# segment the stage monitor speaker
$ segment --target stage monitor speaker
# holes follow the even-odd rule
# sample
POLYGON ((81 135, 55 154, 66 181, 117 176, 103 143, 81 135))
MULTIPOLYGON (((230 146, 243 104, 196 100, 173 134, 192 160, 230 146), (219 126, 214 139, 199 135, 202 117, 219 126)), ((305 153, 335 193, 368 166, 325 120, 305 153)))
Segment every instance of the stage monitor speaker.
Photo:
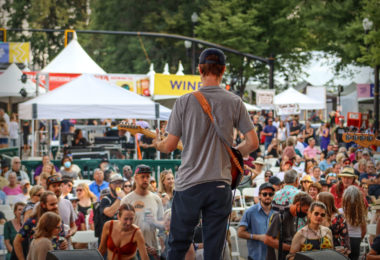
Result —
POLYGON ((95 249, 87 250, 81 250, 77 249, 79 250, 57 250, 48 252, 46 259, 47 260, 81 260, 85 259, 98 260, 103 260, 103 258, 99 252, 99 251, 95 249))
POLYGON ((325 259, 332 260, 345 260, 349 259, 347 258, 343 255, 333 250, 322 250, 320 251, 314 251, 300 252, 296 253, 294 260, 327 260, 325 259))

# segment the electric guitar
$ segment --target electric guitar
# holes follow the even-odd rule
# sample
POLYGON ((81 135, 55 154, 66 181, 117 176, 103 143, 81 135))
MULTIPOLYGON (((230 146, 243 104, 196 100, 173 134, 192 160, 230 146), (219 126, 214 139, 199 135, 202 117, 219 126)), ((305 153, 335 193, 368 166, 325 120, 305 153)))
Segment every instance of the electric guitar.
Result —
POLYGON ((364 147, 368 147, 373 145, 376 146, 380 146, 380 140, 376 138, 377 137, 373 134, 357 133, 349 132, 343 134, 343 141, 347 143, 354 142, 359 145, 364 147))
MULTIPOLYGON (((152 130, 142 128, 142 127, 127 123, 123 123, 123 122, 118 125, 118 130, 122 130, 130 132, 133 135, 135 135, 139 133, 154 139, 156 138, 156 132, 150 131, 152 130)), ((182 141, 180 141, 177 146, 177 150, 178 149, 182 151, 183 150, 183 146, 181 142, 182 141)))

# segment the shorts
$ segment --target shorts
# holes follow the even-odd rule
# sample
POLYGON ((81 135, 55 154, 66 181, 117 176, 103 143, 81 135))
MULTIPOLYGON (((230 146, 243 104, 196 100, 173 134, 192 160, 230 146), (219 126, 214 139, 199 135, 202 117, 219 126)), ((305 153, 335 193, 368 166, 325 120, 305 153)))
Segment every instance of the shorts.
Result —
POLYGON ((8 138, 0 138, 0 144, 8 144, 8 138))

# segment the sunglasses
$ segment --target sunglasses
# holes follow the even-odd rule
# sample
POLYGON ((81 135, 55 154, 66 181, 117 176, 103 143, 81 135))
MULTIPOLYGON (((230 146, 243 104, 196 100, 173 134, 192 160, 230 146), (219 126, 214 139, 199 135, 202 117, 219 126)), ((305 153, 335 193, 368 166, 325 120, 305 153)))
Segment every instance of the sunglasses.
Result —
POLYGON ((323 217, 322 218, 326 216, 326 214, 324 213, 314 212, 314 214, 313 212, 314 216, 318 217, 319 216, 323 217))
POLYGON ((38 193, 40 194, 36 194, 33 196, 40 197, 41 197, 42 193, 38 193))
POLYGON ((124 185, 124 187, 129 187, 129 188, 133 186, 129 184, 130 185, 124 185))
POLYGON ((265 175, 265 178, 269 178, 273 176, 271 175, 265 175))
POLYGON ((264 192, 260 194, 264 197, 268 197, 267 196, 271 197, 275 194, 274 193, 270 193, 264 192))
POLYGON ((335 177, 338 176, 334 173, 330 173, 326 176, 331 177, 335 177))
POLYGON ((76 192, 82 192, 84 190, 80 189, 76 189, 76 192))

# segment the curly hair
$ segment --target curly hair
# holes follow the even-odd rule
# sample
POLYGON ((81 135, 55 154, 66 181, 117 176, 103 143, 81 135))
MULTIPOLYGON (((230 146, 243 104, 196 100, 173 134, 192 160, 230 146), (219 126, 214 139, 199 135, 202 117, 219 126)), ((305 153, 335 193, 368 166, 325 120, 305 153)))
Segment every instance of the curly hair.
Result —
POLYGON ((363 198, 363 195, 361 191, 357 187, 352 185, 353 186, 350 186, 344 191, 343 196, 342 205, 344 213, 347 223, 348 223, 352 226, 359 226, 366 221, 367 210, 366 210, 363 198))

